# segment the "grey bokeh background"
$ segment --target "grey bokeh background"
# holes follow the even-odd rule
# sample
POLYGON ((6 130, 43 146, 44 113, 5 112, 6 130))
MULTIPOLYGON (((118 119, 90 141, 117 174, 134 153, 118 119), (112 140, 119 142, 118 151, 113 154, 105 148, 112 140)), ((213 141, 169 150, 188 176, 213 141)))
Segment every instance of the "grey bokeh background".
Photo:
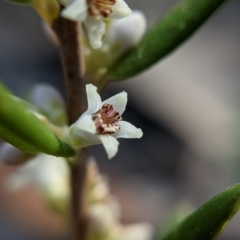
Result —
MULTIPOLYGON (((144 137, 140 140, 125 140, 121 141, 119 154, 112 161, 108 161, 101 146, 92 148, 92 153, 96 156, 102 171, 108 175, 113 191, 118 197, 123 207, 123 222, 132 222, 145 219, 156 226, 163 226, 169 216, 176 207, 192 210, 223 189, 239 181, 239 149, 238 145, 239 113, 239 78, 240 50, 239 46, 240 38, 240 3, 236 0, 232 0, 224 6, 188 41, 163 61, 147 71, 143 74, 125 82, 112 84, 104 94, 105 98, 124 89, 129 93, 129 103, 125 118, 144 130, 144 137)), ((64 95, 63 79, 60 62, 57 50, 47 40, 42 30, 42 24, 36 13, 30 7, 21 7, 0 1, 0 76, 3 80, 17 95, 21 95, 24 91, 37 82, 47 82, 57 86, 64 95)), ((23 195, 29 194, 30 190, 12 196, 2 190, 0 194, 0 239, 12 240, 27 239, 39 238, 44 239, 43 235, 58 239, 64 231, 60 231, 63 224, 56 216, 48 215, 46 206, 38 202, 40 197, 37 192, 26 201, 23 195)), ((158 1, 151 0, 145 1, 131 0, 127 1, 132 8, 142 10, 146 15, 149 27, 177 1, 162 0, 158 1)), ((238 226, 239 217, 235 219, 221 238, 230 240, 239 239, 240 233, 238 226)), ((0 171, 2 178, 12 169, 1 166, 0 171)))

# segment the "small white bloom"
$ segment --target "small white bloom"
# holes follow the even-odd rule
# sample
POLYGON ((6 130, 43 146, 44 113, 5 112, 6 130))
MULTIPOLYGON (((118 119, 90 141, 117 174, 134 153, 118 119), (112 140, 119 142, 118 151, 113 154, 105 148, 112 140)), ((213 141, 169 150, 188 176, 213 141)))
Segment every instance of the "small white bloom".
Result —
POLYGON ((122 120, 122 114, 125 110, 127 101, 127 92, 122 92, 102 102, 100 96, 97 92, 97 88, 91 84, 87 84, 86 88, 88 104, 88 108, 75 123, 71 126, 68 133, 68 137, 71 143, 77 147, 83 147, 102 143, 108 155, 109 159, 115 156, 118 150, 119 143, 116 138, 141 138, 143 134, 141 129, 137 128, 128 122, 122 120))
POLYGON ((102 44, 102 38, 104 34, 106 29, 106 25, 103 19, 110 18, 114 18, 114 19, 127 17, 127 16, 131 15, 132 11, 125 2, 124 0, 63 0, 66 7, 62 12, 62 16, 71 20, 84 22, 85 27, 88 34, 89 40, 91 45, 93 49, 101 48, 102 44))
POLYGON ((39 154, 32 159, 13 173, 7 178, 5 183, 7 188, 12 191, 16 191, 20 190, 30 184, 36 185, 44 194, 49 200, 63 201, 66 202, 68 198, 70 193, 69 184, 69 171, 68 166, 64 158, 51 156, 44 154, 39 154))
MULTIPOLYGON (((86 40, 84 41, 84 52, 86 64, 86 79, 90 82, 92 82, 94 78, 96 81, 102 77, 112 65, 116 63, 119 58, 132 48, 137 45, 142 38, 146 30, 146 19, 143 13, 137 10, 133 10, 132 14, 126 18, 118 19, 109 19, 106 30, 104 36, 104 40, 101 49, 93 49, 86 40)), ((84 37, 86 39, 87 37, 85 34, 84 37)))
POLYGON ((89 159, 87 162, 86 186, 87 194, 91 195, 87 199, 88 206, 89 226, 89 239, 108 240, 151 240, 153 237, 154 229, 149 223, 145 222, 134 224, 126 225, 122 225, 120 221, 121 217, 121 208, 117 200, 111 193, 106 179, 99 171, 97 164, 93 159, 89 159), (98 197, 92 198, 93 195, 99 195, 98 197), (98 186, 100 185, 104 186, 103 188, 98 186), (99 188, 98 192, 95 188, 99 188))

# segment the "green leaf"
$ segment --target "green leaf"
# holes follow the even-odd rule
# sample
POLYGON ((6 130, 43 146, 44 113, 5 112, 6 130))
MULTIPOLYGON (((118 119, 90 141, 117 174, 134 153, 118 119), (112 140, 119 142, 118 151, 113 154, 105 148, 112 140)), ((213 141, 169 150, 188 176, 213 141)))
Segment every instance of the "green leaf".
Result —
POLYGON ((181 43, 187 39, 211 16, 219 6, 220 6, 227 0, 183 0, 171 10, 149 30, 140 42, 135 48, 120 59, 107 73, 102 79, 103 83, 107 80, 122 80, 133 76, 143 71, 176 49, 181 43))
POLYGON ((156 236, 156 240, 211 240, 216 238, 226 227, 232 218, 236 213, 239 209, 240 203, 240 184, 237 184, 214 197, 209 201, 203 205, 177 225, 168 235, 163 238, 157 237, 156 236))
POLYGON ((28 152, 34 153, 41 152, 52 155, 57 156, 66 157, 70 157, 75 155, 75 151, 68 145, 62 141, 43 123, 32 113, 25 108, 16 98, 12 96, 8 90, 0 83, 0 137, 23 151, 28 152))

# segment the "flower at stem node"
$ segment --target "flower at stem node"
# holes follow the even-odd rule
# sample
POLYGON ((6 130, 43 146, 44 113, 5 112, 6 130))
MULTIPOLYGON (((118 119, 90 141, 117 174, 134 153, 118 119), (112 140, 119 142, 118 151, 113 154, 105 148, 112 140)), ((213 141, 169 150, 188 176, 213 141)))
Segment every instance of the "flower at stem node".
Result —
POLYGON ((115 156, 118 150, 119 143, 116 138, 141 138, 143 134, 141 129, 137 128, 128 122, 122 120, 122 115, 125 110, 127 102, 127 92, 122 92, 102 102, 100 97, 97 92, 97 88, 91 84, 87 84, 86 88, 88 103, 88 108, 72 126, 68 129, 67 137, 71 145, 77 148, 80 148, 92 145, 98 144, 102 144, 107 152, 109 159, 115 156))
POLYGON ((64 17, 73 21, 77 21, 84 22, 84 26, 87 32, 90 44, 91 44, 92 48, 96 49, 102 47, 102 38, 106 30, 106 24, 104 20, 108 18, 118 19, 119 18, 123 18, 129 16, 132 12, 124 0, 62 0, 62 1, 66 8, 62 11, 61 15, 64 17))

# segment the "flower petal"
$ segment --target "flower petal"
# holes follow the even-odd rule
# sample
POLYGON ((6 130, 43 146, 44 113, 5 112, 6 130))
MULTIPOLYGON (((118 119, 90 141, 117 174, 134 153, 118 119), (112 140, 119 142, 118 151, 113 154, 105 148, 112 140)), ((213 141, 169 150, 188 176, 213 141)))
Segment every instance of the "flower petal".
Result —
POLYGON ((102 47, 102 38, 105 32, 106 28, 106 24, 102 20, 98 20, 95 18, 91 16, 87 16, 87 17, 84 23, 87 31, 90 44, 93 49, 97 49, 102 47))
POLYGON ((112 105, 113 105, 114 109, 121 114, 125 111, 126 106, 127 102, 127 93, 124 91, 102 102, 102 106, 103 105, 106 103, 112 105))
POLYGON ((77 129, 84 130, 82 131, 88 132, 92 134, 96 134, 96 128, 94 123, 91 117, 91 115, 85 115, 81 117, 80 117, 78 121, 73 125, 75 125, 77 129))
POLYGON ((113 158, 116 154, 118 150, 118 147, 119 143, 113 136, 109 135, 101 135, 100 138, 105 149, 107 153, 109 159, 113 158))
POLYGON ((101 98, 97 91, 97 87, 91 84, 87 84, 86 86, 87 98, 88 104, 88 108, 84 115, 87 114, 92 114, 96 112, 100 109, 101 105, 101 98))
POLYGON ((75 21, 84 21, 86 19, 87 15, 87 11, 88 7, 85 0, 77 0, 67 6, 61 13, 61 17, 62 16, 68 19, 75 21))
POLYGON ((141 129, 140 128, 136 128, 135 126, 130 123, 125 121, 121 121, 120 124, 120 129, 115 135, 114 133, 114 137, 119 138, 141 138, 143 135, 143 133, 141 129))
POLYGON ((112 18, 123 18, 131 15, 132 13, 132 11, 128 6, 124 0, 117 0, 115 4, 114 4, 112 8, 113 12, 112 13, 109 17, 112 18))
POLYGON ((68 132, 68 137, 67 137, 70 141, 72 145, 79 147, 84 147, 101 143, 101 141, 99 137, 100 136, 96 134, 96 128, 91 116, 92 115, 82 115, 78 120, 78 121, 71 126, 68 132))

